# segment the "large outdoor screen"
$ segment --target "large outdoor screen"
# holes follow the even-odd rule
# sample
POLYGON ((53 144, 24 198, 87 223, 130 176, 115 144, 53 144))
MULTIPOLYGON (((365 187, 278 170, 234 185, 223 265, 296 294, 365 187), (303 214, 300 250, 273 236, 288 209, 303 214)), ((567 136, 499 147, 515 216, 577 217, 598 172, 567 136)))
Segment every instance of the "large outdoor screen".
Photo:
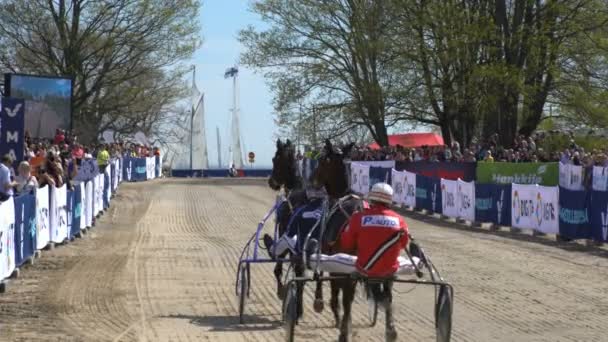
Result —
POLYGON ((25 99, 25 130, 29 132, 32 137, 36 137, 53 138, 57 128, 68 130, 71 129, 73 84, 72 79, 64 78, 17 74, 5 74, 5 88, 9 97, 25 99))

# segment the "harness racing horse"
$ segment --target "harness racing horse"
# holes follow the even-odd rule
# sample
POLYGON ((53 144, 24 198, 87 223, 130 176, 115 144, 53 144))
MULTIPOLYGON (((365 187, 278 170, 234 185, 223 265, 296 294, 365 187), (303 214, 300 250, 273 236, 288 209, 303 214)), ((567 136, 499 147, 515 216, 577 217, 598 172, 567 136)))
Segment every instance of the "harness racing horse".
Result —
MULTIPOLYGON (((286 201, 277 208, 278 232, 278 237, 282 236, 287 230, 290 218, 296 208, 307 203, 306 191, 303 188, 303 180, 298 174, 297 169, 298 169, 296 157, 295 148, 289 139, 284 143, 279 139, 276 144, 277 149, 272 160, 273 164, 272 172, 268 182, 271 189, 278 191, 284 189, 286 197, 286 201)), ((285 288, 282 282, 283 272, 283 263, 281 259, 285 258, 287 251, 283 255, 276 256, 279 260, 275 265, 274 274, 277 281, 277 296, 282 300, 285 295, 285 288)))
MULTIPOLYGON (((339 253, 355 254, 351 251, 343 249, 340 245, 340 235, 354 212, 362 210, 362 201, 356 196, 350 196, 347 171, 344 159, 348 157, 354 144, 343 147, 341 152, 335 152, 330 141, 326 139, 324 155, 320 158, 318 167, 313 175, 313 181, 324 186, 330 199, 330 211, 327 217, 321 245, 321 252, 328 255, 339 253)), ((330 306, 335 318, 336 328, 340 329, 340 336, 339 341, 350 341, 352 327, 351 318, 351 310, 355 295, 356 281, 346 277, 330 281, 331 294, 330 306), (342 304, 344 312, 342 319, 340 319, 339 300, 339 293, 342 292, 342 304)), ((322 301, 322 293, 321 289, 315 299, 322 301)), ((330 276, 340 276, 340 274, 330 274, 330 276)))

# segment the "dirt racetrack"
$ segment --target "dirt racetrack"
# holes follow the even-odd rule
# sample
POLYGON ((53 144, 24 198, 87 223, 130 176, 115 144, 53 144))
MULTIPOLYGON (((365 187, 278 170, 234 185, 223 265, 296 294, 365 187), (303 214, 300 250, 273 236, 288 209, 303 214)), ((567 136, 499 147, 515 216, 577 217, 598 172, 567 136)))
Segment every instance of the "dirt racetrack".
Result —
MULTIPOLYGON (((274 200, 274 195, 261 181, 241 180, 184 180, 168 179, 143 183, 123 184, 111 208, 85 238, 44 253, 35 265, 22 270, 21 278, 9 283, 8 292, 0 296, 0 341, 283 341, 284 333, 280 323, 280 302, 274 294, 274 282, 270 265, 252 265, 253 291, 247 307, 247 325, 238 325, 237 302, 234 292, 234 274, 240 250, 274 200)), ((423 245, 445 277, 454 284, 456 293, 453 341, 608 341, 608 254, 605 249, 581 247, 574 244, 557 244, 546 239, 465 228, 418 216, 406 218, 412 233, 423 245)), ((433 341, 432 288, 396 287, 396 315, 400 341, 433 341)), ((328 310, 319 316, 312 311, 309 288, 304 319, 297 331, 297 341, 336 341, 338 336, 328 310)), ((357 302, 354 315, 355 341, 383 341, 383 314, 376 329, 366 328, 366 305, 357 302)))

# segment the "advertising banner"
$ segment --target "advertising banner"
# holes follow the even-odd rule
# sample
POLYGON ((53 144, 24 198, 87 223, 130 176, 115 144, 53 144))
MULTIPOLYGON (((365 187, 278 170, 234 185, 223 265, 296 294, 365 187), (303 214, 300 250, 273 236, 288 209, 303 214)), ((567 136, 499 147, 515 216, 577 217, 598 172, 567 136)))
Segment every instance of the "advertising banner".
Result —
POLYGON ((593 169, 592 186, 592 190, 599 191, 607 191, 608 189, 608 168, 604 167, 594 166, 593 169))
POLYGON ((593 240, 598 241, 604 242, 608 242, 608 191, 592 191, 591 198, 591 206, 590 210, 591 218, 591 235, 593 240))
POLYGON ((95 189, 95 180, 90 181, 86 182, 85 191, 86 189, 85 202, 85 208, 84 212, 85 216, 85 227, 92 227, 92 220, 95 215, 94 212, 95 192, 94 187, 95 189))
POLYGON ((439 178, 433 178, 420 175, 416 175, 416 209, 424 209, 430 212, 441 214, 442 212, 442 199, 441 182, 439 178))
POLYGON ((570 164, 564 164, 560 162, 559 165, 559 183, 560 187, 570 190, 580 191, 584 189, 584 177, 583 168, 584 167, 570 164))
POLYGON ((369 172, 371 166, 357 163, 351 163, 351 187, 354 192, 365 195, 369 192, 369 172))
POLYGON ((14 198, 15 222, 15 262, 16 266, 20 266, 28 259, 33 256, 36 249, 36 196, 32 194, 25 194, 14 198))
POLYGON ((98 165, 96 159, 83 159, 78 167, 78 172, 74 180, 77 181, 88 181, 94 178, 99 172, 98 165))
POLYGON ((50 240, 56 243, 60 243, 68 238, 67 213, 67 194, 66 192, 67 186, 65 185, 60 188, 50 187, 50 216, 49 220, 50 224, 50 240))
POLYGON ((105 209, 109 208, 110 203, 112 194, 111 181, 112 179, 111 174, 109 168, 106 168, 106 170, 104 176, 103 204, 105 209))
POLYGON ((391 170, 393 170, 388 168, 374 167, 370 167, 369 170, 369 182, 370 188, 375 184, 382 182, 386 183, 391 184, 391 170))
POLYGON ((150 180, 155 178, 155 174, 156 166, 155 157, 147 157, 146 159, 145 157, 146 169, 146 180, 150 180))
POLYGON ((25 121, 25 107, 24 100, 15 98, 6 97, 2 97, 0 108, 0 157, 9 154, 15 162, 12 167, 17 167, 18 163, 24 160, 24 155, 25 131, 24 127, 25 121))
POLYGON ((404 204, 405 200, 405 194, 406 190, 404 186, 405 180, 405 172, 401 172, 394 169, 390 172, 392 173, 391 178, 391 184, 393 188, 393 202, 399 204, 404 204))
POLYGON ((483 184, 475 183, 475 218, 477 222, 490 222, 502 226, 511 226, 511 185, 483 184))
POLYGON ((544 233, 551 234, 555 234, 559 233, 558 201, 559 187, 547 187, 531 185, 512 184, 512 225, 517 228, 532 229, 544 233))
POLYGON ((448 217, 454 218, 458 218, 458 209, 457 200, 458 196, 457 191, 458 186, 457 181, 441 179, 441 187, 442 209, 442 214, 448 217))
POLYGON ((591 239, 592 237, 591 224, 589 212, 589 208, 591 208, 591 193, 586 191, 576 191, 560 188, 559 197, 559 234, 570 239, 591 239))
POLYGON ((38 250, 42 249, 47 246, 47 245, 50 240, 50 221, 49 198, 49 186, 47 185, 43 187, 36 190, 36 210, 37 208, 36 217, 37 225, 36 238, 37 242, 36 246, 38 250))
POLYGON ((430 177, 441 178, 451 180, 461 179, 467 181, 474 181, 476 174, 476 162, 469 163, 461 162, 441 162, 419 161, 414 162, 397 162, 395 168, 400 171, 404 170, 418 174, 424 175, 430 177))
POLYGON ((416 178, 417 180, 416 174, 411 172, 405 171, 403 173, 405 174, 404 181, 405 197, 404 204, 411 208, 416 208, 416 178))
POLYGON ((509 184, 536 184, 548 186, 558 186, 559 174, 558 163, 531 163, 487 162, 477 162, 476 179, 478 183, 509 184))
POLYGON ((466 182, 458 179, 458 197, 457 201, 458 209, 458 217, 471 222, 475 221, 475 182, 466 182))
POLYGON ((0 280, 7 278, 11 275, 15 268, 15 223, 14 200, 8 200, 0 203, 0 280))

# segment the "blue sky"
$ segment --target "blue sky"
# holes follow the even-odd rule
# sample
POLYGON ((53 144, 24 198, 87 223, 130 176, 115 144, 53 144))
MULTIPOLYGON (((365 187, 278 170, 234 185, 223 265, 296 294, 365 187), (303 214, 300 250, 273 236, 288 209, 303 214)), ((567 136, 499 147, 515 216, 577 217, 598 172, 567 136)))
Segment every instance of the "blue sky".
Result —
MULTIPOLYGON (((196 66, 196 83, 199 90, 205 93, 205 123, 209 163, 211 167, 217 166, 216 126, 220 128, 222 146, 227 146, 232 103, 232 81, 223 77, 225 70, 238 62, 239 55, 244 49, 237 40, 238 31, 250 24, 259 27, 263 25, 260 19, 254 14, 248 11, 248 0, 205 0, 200 15, 201 26, 204 39, 203 45, 195 54, 191 62, 196 66)), ((262 76, 243 66, 239 66, 240 107, 240 126, 244 144, 243 148, 245 153, 252 151, 256 153, 256 167, 269 166, 274 152, 274 135, 276 128, 273 118, 272 96, 262 76)), ((227 156, 223 155, 224 164, 227 156)))

